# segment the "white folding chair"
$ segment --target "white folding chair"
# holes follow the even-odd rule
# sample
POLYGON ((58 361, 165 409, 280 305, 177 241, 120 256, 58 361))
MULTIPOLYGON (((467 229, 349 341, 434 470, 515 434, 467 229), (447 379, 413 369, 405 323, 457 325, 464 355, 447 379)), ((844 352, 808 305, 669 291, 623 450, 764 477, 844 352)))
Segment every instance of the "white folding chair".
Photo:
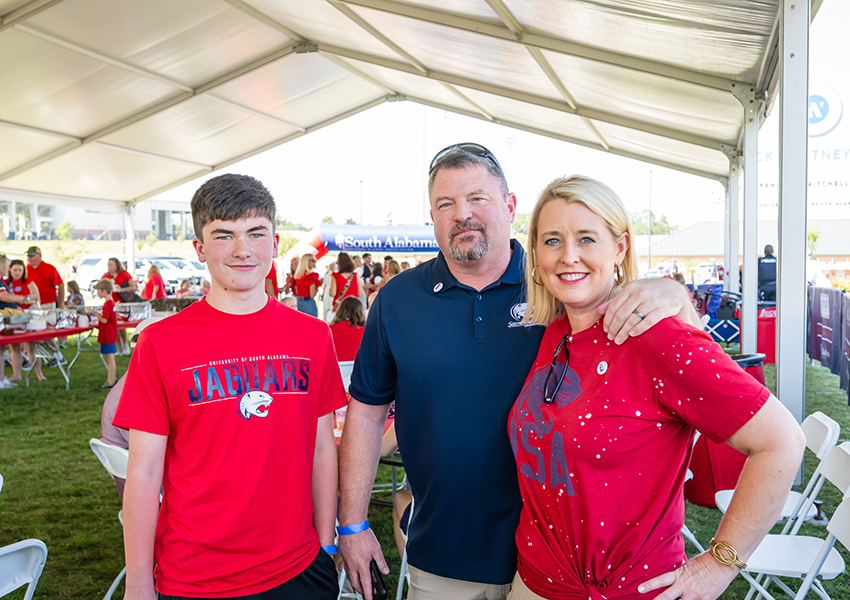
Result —
POLYGON ((42 541, 35 539, 28 539, 0 548, 0 598, 26 585, 28 586, 23 600, 31 600, 47 559, 47 548, 42 541))
POLYGON ((351 375, 353 371, 354 361, 340 361, 339 364, 345 390, 347 391, 350 383, 351 375))
MULTIPOLYGON (((801 426, 805 435, 807 448, 815 454, 819 461, 818 465, 809 480, 803 492, 790 491, 780 514, 779 520, 787 519, 782 534, 788 534, 795 535, 804 521, 808 521, 817 515, 817 510, 814 503, 824 483, 824 478, 821 471, 824 460, 837 443, 840 433, 840 425, 829 417, 818 411, 806 418, 801 426)), ((718 508, 725 513, 732 499, 734 490, 720 490, 715 495, 715 501, 718 508)))
MULTIPOLYGON (((90 446, 93 452, 112 478, 117 478, 127 479, 127 472, 129 456, 128 450, 120 447, 105 443, 98 439, 90 439, 90 446)), ((110 600, 126 573, 126 565, 116 577, 104 596, 104 600, 110 600)), ((118 517, 123 529, 123 509, 118 513, 118 517)))
MULTIPOLYGON (((405 532, 401 532, 405 541, 405 547, 400 567, 396 600, 402 600, 405 582, 410 587, 410 577, 406 544, 408 540, 408 534, 405 532)), ((412 520, 415 502, 411 500, 408 522, 408 531, 412 520)))
POLYGON ((823 462, 823 472, 825 479, 837 486, 844 498, 827 528, 831 535, 825 540, 814 537, 776 534, 766 536, 747 561, 747 573, 760 575, 755 579, 743 573, 750 585, 749 598, 757 592, 757 598, 762 596, 775 600, 766 589, 773 582, 787 594, 799 600, 805 598, 810 589, 825 600, 829 597, 818 579, 833 579, 846 570, 844 560, 834 547, 836 538, 850 550, 850 504, 847 499, 850 488, 850 442, 846 442, 834 448, 823 462), (803 578, 803 584, 796 593, 777 577, 803 578), (761 585, 762 576, 767 576, 767 583, 761 585))
MULTIPOLYGON (((698 550, 701 553, 705 552, 705 550, 698 541, 693 533, 689 528, 686 523, 683 522, 681 532, 684 538, 692 543, 698 550)), ((688 468, 686 476, 686 481, 693 479, 693 475, 692 471, 688 468)), ((697 432, 697 436, 700 434, 697 432)))
POLYGON ((0 477, 0 493, 2 490, 4 480, 1 474, 0 477))

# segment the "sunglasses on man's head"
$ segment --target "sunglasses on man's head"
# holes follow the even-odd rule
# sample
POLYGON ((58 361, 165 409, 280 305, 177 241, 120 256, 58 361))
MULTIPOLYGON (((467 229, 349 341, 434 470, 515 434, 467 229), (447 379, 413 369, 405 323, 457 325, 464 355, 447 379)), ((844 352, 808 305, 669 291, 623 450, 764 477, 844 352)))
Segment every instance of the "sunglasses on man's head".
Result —
POLYGON ((450 152, 455 149, 459 149, 479 157, 486 158, 492 162, 500 172, 503 172, 501 167, 495 156, 486 148, 476 143, 463 143, 459 144, 455 144, 445 148, 436 154, 432 160, 429 167, 429 175, 434 171, 440 160, 446 156, 450 152))

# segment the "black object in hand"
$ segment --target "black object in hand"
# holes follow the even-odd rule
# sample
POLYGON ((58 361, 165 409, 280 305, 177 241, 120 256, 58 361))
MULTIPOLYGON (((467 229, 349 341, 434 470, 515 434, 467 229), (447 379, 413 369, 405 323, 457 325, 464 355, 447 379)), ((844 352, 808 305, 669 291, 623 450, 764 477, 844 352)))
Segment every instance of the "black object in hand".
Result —
POLYGON ((374 558, 370 563, 370 567, 372 591, 372 600, 386 600, 387 596, 387 588, 384 582, 382 574, 374 558))

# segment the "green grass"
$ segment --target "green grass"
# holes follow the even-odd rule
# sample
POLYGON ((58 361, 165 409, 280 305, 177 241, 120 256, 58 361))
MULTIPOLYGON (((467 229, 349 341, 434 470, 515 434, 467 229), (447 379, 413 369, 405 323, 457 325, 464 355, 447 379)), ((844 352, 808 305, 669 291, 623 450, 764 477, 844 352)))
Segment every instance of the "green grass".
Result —
MULTIPOLYGON (((105 391, 97 388, 105 379, 105 370, 96 352, 85 352, 73 369, 71 391, 66 391, 58 369, 46 369, 47 382, 31 381, 31 386, 0 391, 0 471, 6 480, 0 496, 0 546, 28 538, 38 538, 46 543, 50 554, 36 593, 38 599, 100 599, 124 563, 121 530, 117 517, 120 505, 113 483, 89 449, 88 439, 100 436, 100 413, 105 391)), ((850 416, 845 395, 838 393, 838 378, 822 368, 809 367, 807 374, 807 414, 819 409, 841 423, 844 440, 850 435, 850 416)), ((386 584, 394 593, 400 561, 392 535, 391 509, 373 506, 369 516, 391 568, 386 584)), ((721 517, 718 510, 686 505, 687 523, 705 546, 715 531, 721 517)), ((846 575, 824 584, 834 600, 850 598, 850 588, 846 575)), ((831 515, 840 501, 838 492, 828 483, 821 493, 826 513, 831 515)), ((740 577, 723 596, 724 600, 744 599, 746 587, 740 577)), ((805 535, 826 536, 824 528, 806 525, 800 532, 805 535)), ((127 369, 128 357, 117 357, 119 376, 127 369)), ((379 480, 389 481, 390 467, 380 467, 379 480)), ((774 380, 774 370, 767 366, 768 381, 774 380)), ((22 598, 24 593, 20 590, 9 597, 15 600, 22 598)), ((805 473, 810 474, 813 468, 810 456, 805 473)), ((846 561, 850 561, 850 555, 839 545, 846 561)), ((121 598, 124 590, 120 588, 114 597, 121 598)))

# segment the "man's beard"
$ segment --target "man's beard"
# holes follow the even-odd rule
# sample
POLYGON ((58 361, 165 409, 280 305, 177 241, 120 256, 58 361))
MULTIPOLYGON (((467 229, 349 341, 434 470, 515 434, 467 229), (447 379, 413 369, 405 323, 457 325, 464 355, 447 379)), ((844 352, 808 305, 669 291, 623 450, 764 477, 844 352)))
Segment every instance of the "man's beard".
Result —
POLYGON ((451 230, 449 238, 449 247, 451 256, 454 260, 466 262, 476 260, 481 258, 489 252, 489 239, 484 225, 467 220, 465 222, 456 224, 451 230), (455 239, 463 230, 467 230, 462 235, 468 234, 469 230, 474 230, 480 232, 480 239, 471 247, 467 249, 458 248, 455 244, 455 239))

